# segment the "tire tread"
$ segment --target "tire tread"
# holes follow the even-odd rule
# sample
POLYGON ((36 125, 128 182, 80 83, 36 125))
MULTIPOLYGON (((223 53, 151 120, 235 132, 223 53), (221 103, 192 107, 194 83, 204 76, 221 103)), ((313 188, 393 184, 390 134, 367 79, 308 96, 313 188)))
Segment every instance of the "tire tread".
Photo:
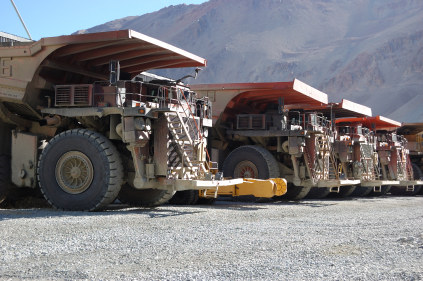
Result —
POLYGON ((48 202, 54 207, 58 209, 68 211, 68 210, 91 211, 101 210, 112 202, 117 196, 123 182, 123 168, 118 151, 108 139, 99 133, 86 129, 73 129, 61 133, 57 135, 52 139, 51 139, 46 147, 40 155, 37 170, 38 181, 40 185, 42 193, 48 202), (107 185, 107 189, 102 198, 99 198, 95 204, 80 209, 78 208, 68 208, 55 204, 46 194, 40 179, 40 172, 42 171, 46 155, 54 144, 63 139, 72 136, 77 136, 87 138, 99 152, 109 151, 108 153, 104 153, 107 159, 108 169, 106 176, 108 180, 107 185))

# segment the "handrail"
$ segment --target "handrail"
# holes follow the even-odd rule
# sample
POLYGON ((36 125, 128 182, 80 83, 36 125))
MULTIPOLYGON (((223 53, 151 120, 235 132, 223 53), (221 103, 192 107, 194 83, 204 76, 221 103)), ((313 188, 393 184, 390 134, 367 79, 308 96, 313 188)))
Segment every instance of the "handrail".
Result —
MULTIPOLYGON (((192 119, 193 120, 196 127, 198 133, 200 137, 200 140, 203 140, 203 136, 201 131, 197 123, 193 114, 190 106, 188 107, 191 115, 192 119)), ((210 156, 207 149, 205 149, 206 154, 207 158, 208 161, 205 162, 209 163, 210 161, 210 156)), ((182 89, 178 89, 182 92, 182 95, 186 102, 188 103, 185 96, 182 91, 182 89)), ((210 168, 209 166, 208 168, 210 168)), ((208 164, 207 165, 208 167, 208 164)))

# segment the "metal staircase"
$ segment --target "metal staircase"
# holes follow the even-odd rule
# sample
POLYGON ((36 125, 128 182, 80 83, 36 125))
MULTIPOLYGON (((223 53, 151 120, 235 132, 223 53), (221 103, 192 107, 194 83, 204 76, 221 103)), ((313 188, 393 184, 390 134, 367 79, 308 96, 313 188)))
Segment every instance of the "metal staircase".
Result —
POLYGON ((317 146, 320 152, 325 158, 328 163, 324 166, 328 168, 325 179, 338 179, 339 177, 337 169, 337 163, 334 156, 333 147, 330 142, 330 139, 328 135, 324 134, 325 135, 318 135, 317 138, 317 146))
POLYGON ((306 146, 304 150, 304 159, 308 169, 310 177, 314 184, 321 180, 338 179, 338 175, 336 167, 336 163, 332 149, 328 135, 321 134, 312 136, 309 140, 306 140, 306 146))
POLYGON ((360 155, 362 164, 364 169, 361 178, 364 180, 370 181, 376 179, 376 172, 374 163, 373 158, 373 151, 369 145, 361 144, 360 145, 360 155))
POLYGON ((203 138, 201 134, 201 128, 199 122, 199 118, 194 116, 192 112, 191 103, 178 98, 173 106, 175 110, 170 112, 165 113, 167 124, 170 134, 169 138, 168 153, 169 166, 173 172, 183 170, 180 176, 185 177, 189 174, 195 174, 204 173, 206 170, 205 164, 206 162, 203 156, 206 152, 203 138))
POLYGON ((169 148, 169 154, 174 157, 169 157, 169 161, 175 159, 177 167, 180 164, 185 167, 192 167, 194 159, 194 148, 195 144, 189 133, 186 122, 184 122, 184 118, 178 113, 171 112, 165 114, 169 130, 171 136, 169 139, 170 143, 169 148))

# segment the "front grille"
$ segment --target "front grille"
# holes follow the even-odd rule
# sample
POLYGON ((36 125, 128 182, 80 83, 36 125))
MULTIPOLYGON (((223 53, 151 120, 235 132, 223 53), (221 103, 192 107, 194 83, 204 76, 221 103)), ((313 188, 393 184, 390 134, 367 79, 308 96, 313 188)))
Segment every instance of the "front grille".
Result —
POLYGON ((62 85, 56 86, 55 91, 55 106, 61 107, 62 106, 92 106, 92 84, 83 85, 62 85))
POLYGON ((71 105, 71 87, 69 86, 58 86, 56 87, 55 100, 55 105, 58 106, 67 106, 71 105))
POLYGON ((237 129, 242 130, 251 130, 264 129, 266 128, 265 115, 263 114, 240 114, 238 115, 237 116, 237 129))
POLYGON ((91 94, 91 90, 90 86, 92 85, 87 85, 85 86, 75 86, 74 89, 74 104, 77 105, 91 105, 90 100, 91 94))

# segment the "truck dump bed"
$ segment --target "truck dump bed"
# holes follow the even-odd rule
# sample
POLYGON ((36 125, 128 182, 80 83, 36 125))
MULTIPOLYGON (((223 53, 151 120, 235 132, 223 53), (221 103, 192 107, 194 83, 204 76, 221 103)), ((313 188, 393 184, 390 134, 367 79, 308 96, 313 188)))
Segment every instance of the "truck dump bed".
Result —
POLYGON ((197 67, 206 66, 206 60, 176 47, 137 32, 129 30, 64 36, 47 38, 43 38, 36 42, 29 42, 23 45, 8 47, 0 47, 0 102, 5 109, 15 114, 34 119, 40 118, 38 107, 48 105, 46 96, 53 97, 53 86, 58 85, 92 83, 99 80, 108 80, 110 59, 120 61, 121 76, 131 79, 143 71, 164 68, 197 67))
POLYGON ((341 118, 336 120, 336 123, 348 122, 355 123, 360 123, 364 126, 370 129, 375 130, 386 130, 390 131, 395 130, 402 125, 401 124, 401 123, 397 121, 381 116, 376 116, 372 117, 367 117, 345 118, 341 118))
POLYGON ((346 99, 342 99, 342 101, 338 103, 331 102, 331 103, 316 107, 314 105, 304 109, 316 111, 322 113, 327 117, 331 119, 339 118, 344 117, 368 117, 372 116, 372 111, 369 107, 350 101, 346 99))
MULTIPOLYGON (((191 85, 191 89, 198 93, 201 96, 208 96, 213 104, 213 118, 215 122, 225 110, 228 115, 233 111, 237 113, 240 111, 247 111, 250 113, 258 112, 264 109, 271 103, 276 104, 280 101, 287 106, 305 107, 327 105, 328 103, 328 98, 326 94, 304 83, 297 79, 292 80, 294 81, 288 82, 247 83, 209 84, 205 84, 191 85)), ((227 116, 222 116, 224 120, 227 116)))

